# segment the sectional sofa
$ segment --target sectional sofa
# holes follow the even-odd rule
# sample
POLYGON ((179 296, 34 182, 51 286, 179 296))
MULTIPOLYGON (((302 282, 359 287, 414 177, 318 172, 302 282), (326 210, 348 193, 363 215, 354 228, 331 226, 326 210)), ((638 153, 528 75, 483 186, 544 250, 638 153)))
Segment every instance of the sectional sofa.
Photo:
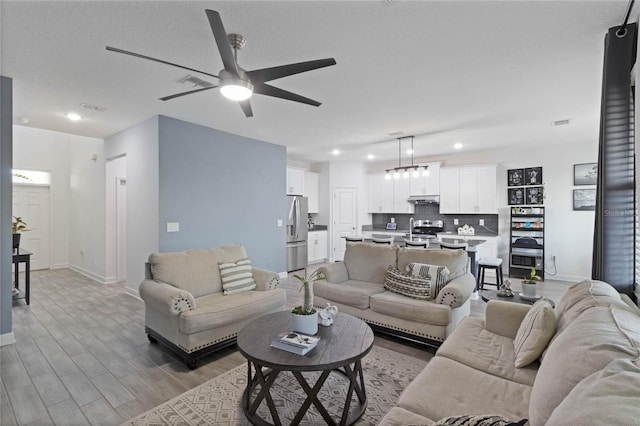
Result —
POLYGON ((362 319, 374 328, 384 332, 415 340, 437 347, 450 335, 461 320, 470 313, 470 297, 475 287, 475 280, 469 269, 468 255, 462 250, 419 249, 400 247, 396 245, 375 244, 366 242, 348 242, 343 262, 338 262, 322 267, 327 280, 314 283, 314 304, 322 309, 329 303, 338 306, 339 310, 362 319), (449 281, 433 299, 422 300, 409 297, 384 289, 389 266, 405 272, 410 263, 428 264, 447 267, 449 281))
POLYGON ((572 286, 554 310, 538 302, 532 307, 505 301, 492 301, 487 304, 486 318, 467 317, 440 348, 424 369, 403 392, 396 406, 383 419, 380 425, 489 424, 521 424, 526 418, 532 426, 589 425, 640 425, 640 310, 626 296, 622 296, 606 283, 595 281, 585 281, 572 286), (519 368, 515 366, 521 354, 520 336, 528 337, 546 330, 550 343, 538 342, 533 363, 519 368), (549 321, 541 328, 530 327, 533 314, 544 310, 549 321), (493 423, 480 423, 486 417, 491 417, 493 423), (500 423, 495 416, 503 418, 500 423))

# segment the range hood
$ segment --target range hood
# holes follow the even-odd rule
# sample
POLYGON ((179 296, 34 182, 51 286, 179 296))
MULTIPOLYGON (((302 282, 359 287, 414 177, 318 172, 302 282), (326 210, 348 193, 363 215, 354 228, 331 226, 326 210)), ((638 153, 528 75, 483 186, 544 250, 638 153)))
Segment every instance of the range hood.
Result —
POLYGON ((439 204, 439 195, 410 195, 407 201, 411 203, 420 204, 430 204, 434 203, 439 204))

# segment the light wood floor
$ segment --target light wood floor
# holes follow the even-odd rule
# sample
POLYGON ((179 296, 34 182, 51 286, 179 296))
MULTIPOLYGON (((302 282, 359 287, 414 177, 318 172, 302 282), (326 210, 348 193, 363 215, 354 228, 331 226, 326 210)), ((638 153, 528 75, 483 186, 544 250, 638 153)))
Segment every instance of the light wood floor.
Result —
MULTIPOLYGON (((125 293, 123 285, 102 285, 68 269, 35 271, 31 274, 31 305, 26 307, 25 300, 14 302, 12 323, 17 343, 0 348, 0 426, 19 424, 48 425, 118 424, 246 362, 234 345, 203 359, 196 370, 188 370, 182 362, 148 342, 144 330, 144 305, 142 301, 125 293)), ((421 359, 428 359, 432 354, 419 346, 384 336, 376 336, 375 344, 421 359)), ((540 293, 557 301, 567 289, 568 283, 547 281, 540 285, 540 293)), ((299 305, 303 294, 298 292, 298 282, 288 277, 280 282, 287 291, 287 306, 299 305)), ((484 316, 484 302, 475 299, 472 303, 472 315, 484 316)))

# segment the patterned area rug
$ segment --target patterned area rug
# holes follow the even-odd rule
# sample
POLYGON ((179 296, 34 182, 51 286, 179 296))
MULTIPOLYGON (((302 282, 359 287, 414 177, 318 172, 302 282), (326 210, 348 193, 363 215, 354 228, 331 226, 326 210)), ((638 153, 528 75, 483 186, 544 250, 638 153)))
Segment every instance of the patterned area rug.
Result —
MULTIPOLYGON (((244 364, 130 420, 125 425, 249 425, 241 408, 242 395, 247 381, 247 368, 244 364)), ((426 365, 432 355, 424 351, 424 359, 420 360, 383 348, 374 346, 369 354, 363 359, 362 364, 368 401, 366 412, 357 424, 364 425, 376 425, 395 404, 403 390, 426 365)), ((271 389, 271 394, 283 424, 289 424, 305 399, 304 393, 295 378, 290 374, 280 374, 271 389)), ((335 419, 339 419, 339 413, 342 408, 349 383, 341 374, 331 373, 319 395, 319 399, 335 419)), ((306 425, 316 425, 326 423, 313 406, 307 412, 301 424, 306 425)), ((272 421, 264 400, 258 411, 263 418, 272 421)), ((315 383, 316 373, 303 373, 309 384, 315 383)))

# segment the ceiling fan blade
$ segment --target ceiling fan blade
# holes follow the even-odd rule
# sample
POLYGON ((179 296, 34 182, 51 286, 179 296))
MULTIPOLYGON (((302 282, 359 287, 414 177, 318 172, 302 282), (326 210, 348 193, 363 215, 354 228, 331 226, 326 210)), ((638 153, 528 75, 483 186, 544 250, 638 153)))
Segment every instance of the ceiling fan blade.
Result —
POLYGON ((278 88, 263 83, 259 83, 261 84, 254 85, 254 93, 256 93, 268 96, 275 97, 283 99, 302 103, 318 107, 322 104, 316 101, 288 91, 278 88))
POLYGON ((108 46, 106 46, 106 50, 124 54, 149 60, 180 68, 191 71, 196 72, 216 78, 220 78, 216 75, 199 70, 187 67, 166 61, 159 59, 140 54, 120 49, 108 46))
POLYGON ((235 59, 233 51, 227 37, 227 34, 225 30, 220 16, 217 11, 206 9, 206 13, 223 63, 225 70, 237 76, 239 75, 238 68, 235 59))
POLYGON ((239 103, 244 113, 247 118, 253 117, 252 107, 251 106, 250 102, 247 98, 247 100, 241 101, 239 103))
POLYGON ((266 82, 284 77, 309 71, 329 66, 336 65, 335 59, 331 58, 327 58, 325 59, 315 60, 291 64, 255 70, 246 72, 253 84, 266 82))
POLYGON ((180 93, 160 98, 158 99, 164 101, 191 94, 200 92, 219 87, 216 85, 212 86, 198 89, 180 93))

